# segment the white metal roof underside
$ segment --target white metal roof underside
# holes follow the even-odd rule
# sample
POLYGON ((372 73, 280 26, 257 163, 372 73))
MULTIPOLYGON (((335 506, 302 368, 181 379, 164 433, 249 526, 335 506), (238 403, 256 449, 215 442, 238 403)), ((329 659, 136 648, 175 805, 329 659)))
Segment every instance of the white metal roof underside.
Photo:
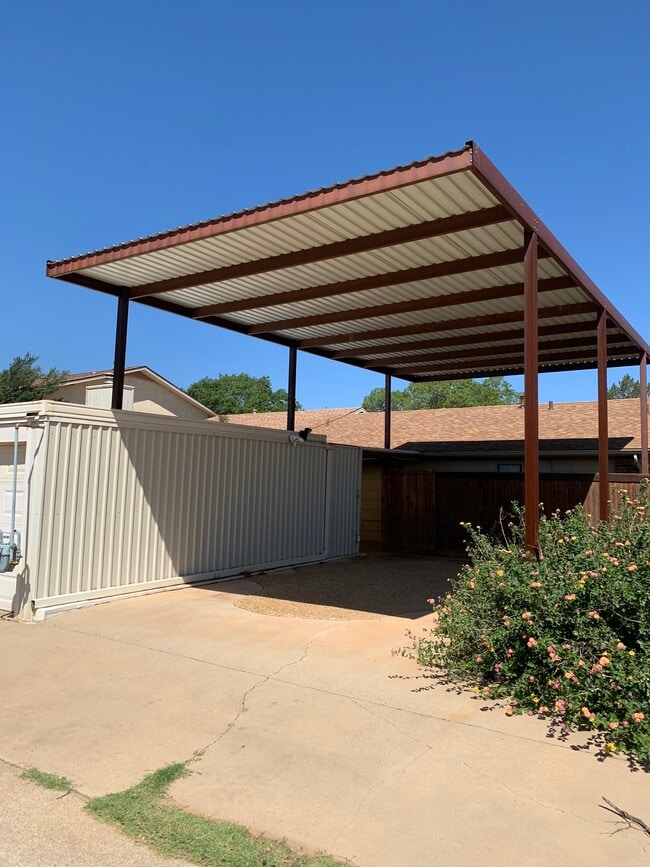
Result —
MULTIPOLYGON (((359 198, 342 192, 341 201, 324 205, 318 200, 328 190, 297 199, 297 212, 278 217, 270 210, 266 221, 263 206, 249 225, 232 228, 227 217, 197 238, 195 227, 47 265, 49 275, 114 294, 128 293, 133 300, 411 380, 479 376, 523 371, 523 261, 524 223, 471 166, 389 189, 365 189, 359 198), (321 247, 424 224, 433 226, 430 235, 396 242, 394 237, 361 251, 322 252, 321 247), (456 229, 440 234, 433 222, 458 217, 456 229), (462 222, 467 216, 473 223, 467 228, 462 222)), ((548 245, 539 248, 539 370, 596 366, 596 318, 600 300, 548 245)), ((613 307, 608 322, 608 365, 635 364, 646 345, 613 307)))

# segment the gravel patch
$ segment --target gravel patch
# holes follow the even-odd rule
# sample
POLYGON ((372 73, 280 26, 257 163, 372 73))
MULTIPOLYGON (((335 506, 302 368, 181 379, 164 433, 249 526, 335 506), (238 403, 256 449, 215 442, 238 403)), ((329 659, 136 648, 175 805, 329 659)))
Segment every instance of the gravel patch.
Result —
POLYGON ((445 592, 449 586, 448 581, 458 573, 464 561, 452 558, 379 554, 364 556, 258 575, 254 578, 261 590, 235 600, 233 604, 243 609, 273 616, 327 620, 369 620, 387 616, 401 616, 429 610, 427 599, 445 592))

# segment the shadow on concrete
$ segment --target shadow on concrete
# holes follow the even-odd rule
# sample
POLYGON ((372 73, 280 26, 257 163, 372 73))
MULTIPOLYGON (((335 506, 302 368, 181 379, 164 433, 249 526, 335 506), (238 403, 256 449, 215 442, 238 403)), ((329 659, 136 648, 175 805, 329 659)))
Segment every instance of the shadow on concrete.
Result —
MULTIPOLYGON (((325 606, 387 616, 397 616, 415 619, 432 611, 427 599, 443 594, 450 589, 449 581, 457 574, 465 560, 431 556, 401 555, 378 553, 319 564, 304 566, 252 575, 252 580, 261 587, 252 595, 314 606, 325 606)), ((202 589, 241 594, 241 581, 202 585, 202 589)))

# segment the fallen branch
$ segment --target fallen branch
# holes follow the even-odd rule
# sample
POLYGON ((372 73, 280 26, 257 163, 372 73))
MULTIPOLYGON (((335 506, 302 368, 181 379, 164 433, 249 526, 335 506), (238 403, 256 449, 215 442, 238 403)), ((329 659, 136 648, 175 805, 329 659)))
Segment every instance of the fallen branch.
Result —
MULTIPOLYGON (((646 835, 650 836, 650 826, 643 820, 630 814, 626 811, 620 808, 603 796, 601 796, 603 801, 609 806, 598 805, 603 809, 613 813, 621 818, 625 823, 626 821, 628 827, 637 829, 643 831, 646 835)), ((623 830, 621 827, 617 830, 623 830)))

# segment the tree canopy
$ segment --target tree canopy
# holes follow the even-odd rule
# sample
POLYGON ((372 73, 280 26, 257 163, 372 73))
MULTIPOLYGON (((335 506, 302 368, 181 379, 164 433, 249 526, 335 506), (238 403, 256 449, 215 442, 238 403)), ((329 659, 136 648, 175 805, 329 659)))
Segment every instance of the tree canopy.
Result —
MULTIPOLYGON (((187 390, 188 394, 205 405, 218 415, 225 415, 255 412, 279 412, 288 410, 288 395, 285 389, 273 390, 269 376, 254 377, 246 373, 238 374, 222 374, 215 378, 205 377, 190 385, 187 390)), ((303 409, 297 401, 295 409, 303 409)))
POLYGON ((58 389, 63 383, 67 376, 67 372, 52 368, 46 372, 37 365, 38 357, 29 352, 22 356, 16 356, 8 367, 0 372, 0 404, 40 400, 58 389))
MULTIPOLYGON (((640 395, 640 384, 639 380, 635 379, 629 374, 625 374, 618 383, 615 383, 609 387, 607 393, 608 399, 621 399, 638 398, 640 395)), ((650 395, 650 386, 647 391, 650 395)))
MULTIPOLYGON (((403 391, 391 391, 391 401, 392 411, 454 407, 481 406, 518 403, 520 396, 504 378, 500 376, 485 379, 481 381, 469 379, 464 380, 424 383, 411 383, 403 391)), ((363 399, 362 406, 367 411, 385 411, 385 392, 383 388, 376 388, 363 399)))

